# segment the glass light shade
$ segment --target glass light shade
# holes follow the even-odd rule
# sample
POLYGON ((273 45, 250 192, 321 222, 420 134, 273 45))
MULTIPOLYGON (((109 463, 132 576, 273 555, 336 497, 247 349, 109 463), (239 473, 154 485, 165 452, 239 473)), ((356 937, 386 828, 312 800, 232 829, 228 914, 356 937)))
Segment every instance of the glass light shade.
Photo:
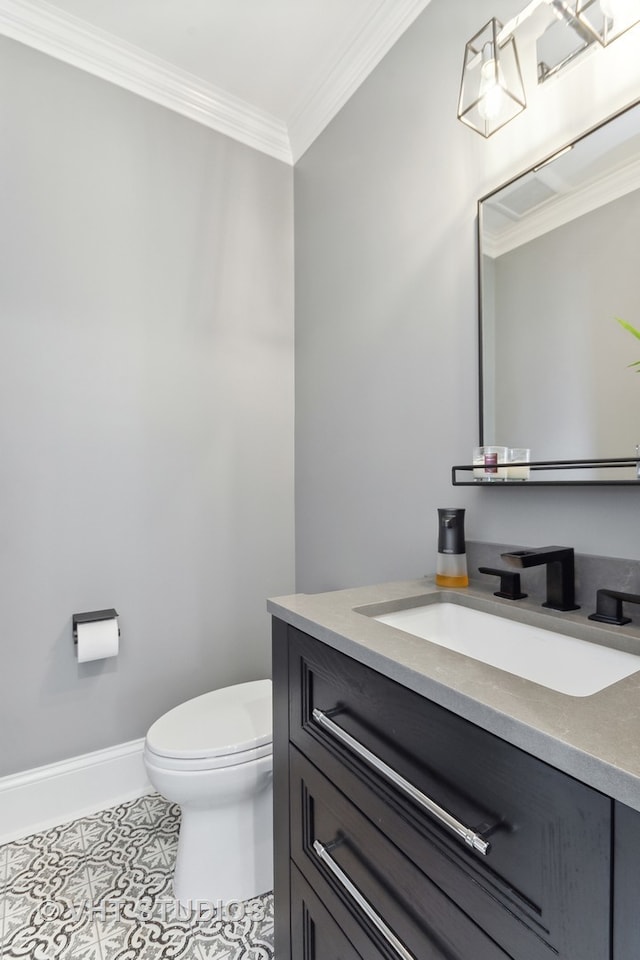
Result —
POLYGON ((640 0, 571 0, 569 6, 571 13, 604 47, 632 27, 640 22, 640 0))
POLYGON ((515 41, 512 35, 499 42, 502 24, 494 17, 466 44, 457 118, 486 137, 490 136, 512 119, 526 107, 526 101, 515 41))

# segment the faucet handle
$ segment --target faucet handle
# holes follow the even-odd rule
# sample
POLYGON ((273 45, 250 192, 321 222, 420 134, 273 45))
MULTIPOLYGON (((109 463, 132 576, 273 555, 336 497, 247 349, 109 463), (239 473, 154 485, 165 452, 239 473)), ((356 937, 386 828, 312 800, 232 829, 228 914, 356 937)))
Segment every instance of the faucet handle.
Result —
POLYGON ((615 625, 624 625, 631 622, 631 618, 623 616, 623 602, 629 602, 640 604, 640 595, 605 589, 598 589, 596 595, 596 612, 590 615, 588 619, 599 622, 615 625))
POLYGON ((478 572, 485 574, 497 576, 500 578, 500 587, 499 591, 495 591, 493 595, 510 600, 518 600, 527 597, 527 594, 521 592, 521 587, 520 574, 511 570, 500 569, 485 567, 479 567, 478 572))

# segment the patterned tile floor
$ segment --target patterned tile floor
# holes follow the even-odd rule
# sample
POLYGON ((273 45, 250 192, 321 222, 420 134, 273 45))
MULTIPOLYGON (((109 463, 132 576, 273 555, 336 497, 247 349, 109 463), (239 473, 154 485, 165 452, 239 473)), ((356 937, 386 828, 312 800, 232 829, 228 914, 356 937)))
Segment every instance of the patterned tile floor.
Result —
POLYGON ((271 893, 244 903, 204 905, 188 916, 173 899, 171 879, 179 826, 179 808, 156 795, 141 798, 0 847, 0 959, 25 958, 32 960, 206 960, 273 960, 273 902, 271 893))

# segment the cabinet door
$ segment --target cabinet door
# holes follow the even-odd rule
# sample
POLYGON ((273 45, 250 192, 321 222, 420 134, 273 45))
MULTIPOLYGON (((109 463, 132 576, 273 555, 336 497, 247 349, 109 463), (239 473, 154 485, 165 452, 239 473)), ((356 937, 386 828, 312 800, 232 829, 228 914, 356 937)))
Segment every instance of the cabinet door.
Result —
POLYGON ((610 953, 610 876, 611 800, 423 697, 290 627, 290 739, 444 894, 517 960, 545 960, 554 956, 567 960, 604 960, 610 953), (446 821, 415 798, 420 793, 469 833, 455 834, 446 821), (468 845, 469 835, 488 843, 485 853, 468 845), (396 784, 398 777, 412 789, 408 792, 396 784), (396 776, 396 781, 383 772, 385 768, 396 776))
POLYGON ((381 954, 397 960, 511 960, 501 948, 398 849, 307 761, 295 748, 291 746, 291 849, 295 863, 343 929, 358 928, 369 937, 381 954))

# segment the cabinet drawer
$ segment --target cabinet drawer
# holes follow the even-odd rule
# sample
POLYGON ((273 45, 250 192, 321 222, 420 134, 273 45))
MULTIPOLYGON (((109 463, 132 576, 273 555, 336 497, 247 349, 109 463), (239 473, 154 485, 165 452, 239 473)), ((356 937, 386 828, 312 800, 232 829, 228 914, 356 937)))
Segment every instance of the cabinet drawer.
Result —
POLYGON ((298 960, 384 960, 361 928, 356 930, 354 939, 359 942, 360 952, 357 951, 344 932, 337 924, 321 901, 293 864, 291 864, 291 885, 292 895, 291 902, 292 956, 298 960))
POLYGON ((600 960, 608 955, 610 932, 609 895, 611 800, 441 707, 290 627, 290 738, 339 790, 460 908, 518 960, 540 960, 556 955, 567 960, 600 960), (425 799, 435 806, 424 808, 425 799))
POLYGON ((384 955, 404 960, 507 960, 507 955, 392 843, 337 790, 295 748, 291 746, 291 850, 293 859, 312 887, 324 901, 331 904, 331 911, 342 930, 355 921, 384 955))

